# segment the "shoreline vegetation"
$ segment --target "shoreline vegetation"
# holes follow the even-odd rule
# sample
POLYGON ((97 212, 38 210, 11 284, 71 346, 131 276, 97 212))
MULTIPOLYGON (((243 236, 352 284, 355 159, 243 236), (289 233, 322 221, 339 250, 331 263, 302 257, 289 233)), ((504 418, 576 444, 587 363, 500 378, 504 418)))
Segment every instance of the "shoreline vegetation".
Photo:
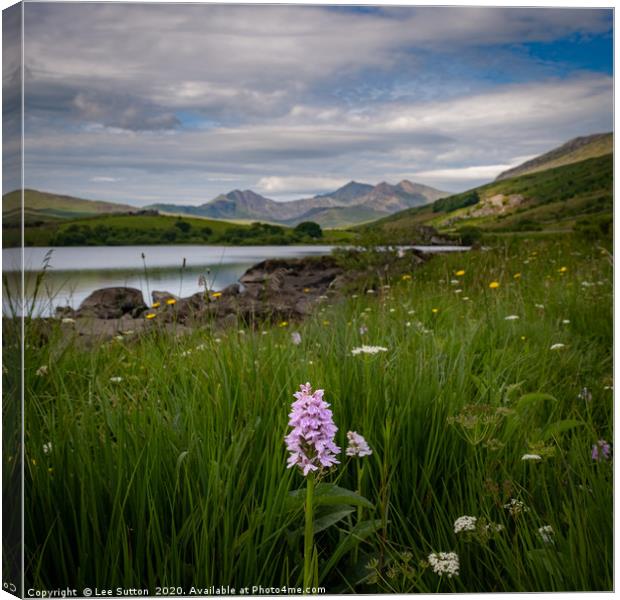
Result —
MULTIPOLYGON (((197 582, 241 588, 259 580, 263 586, 299 585, 309 580, 332 593, 489 592, 608 590, 613 588, 613 487, 612 272, 610 239, 594 243, 572 234, 552 238, 522 237, 498 240, 481 250, 437 255, 418 264, 413 254, 402 257, 370 252, 336 257, 345 271, 368 270, 368 280, 337 295, 318 293, 312 309, 301 319, 263 316, 251 321, 231 317, 218 328, 207 320, 178 336, 182 324, 162 317, 178 308, 162 299, 144 332, 125 329, 86 350, 66 332, 82 319, 26 319, 25 369, 26 451, 26 582, 40 588, 97 586, 150 588, 171 583, 187 590, 197 582), (347 431, 362 435, 372 453, 362 458, 338 453, 338 469, 321 468, 309 501, 303 473, 286 467, 291 395, 307 382, 323 392, 338 428, 333 440, 339 450, 347 447, 347 431), (313 521, 304 523, 304 503, 314 506, 313 521)), ((4 384, 8 394, 19 386, 19 354, 11 344, 12 319, 5 319, 4 384)), ((258 298, 277 294, 278 269, 255 273, 258 298)))
MULTIPOLYGON (((323 230, 317 225, 310 222, 302 223, 294 228, 264 223, 240 224, 229 221, 220 221, 201 218, 182 217, 154 214, 131 214, 127 213, 91 216, 63 221, 25 223, 24 240, 26 247, 57 246, 98 246, 194 244, 207 245, 282 245, 305 244, 332 244, 345 243, 355 238, 353 233, 336 230, 323 230)), ((19 247, 21 243, 21 232, 19 220, 3 222, 3 247, 19 247)))

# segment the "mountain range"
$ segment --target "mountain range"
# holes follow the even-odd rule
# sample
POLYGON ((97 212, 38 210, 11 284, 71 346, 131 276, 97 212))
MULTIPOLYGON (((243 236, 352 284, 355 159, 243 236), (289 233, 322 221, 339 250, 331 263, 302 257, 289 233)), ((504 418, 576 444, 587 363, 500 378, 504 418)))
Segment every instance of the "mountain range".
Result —
POLYGON ((236 220, 265 221, 293 226, 305 221, 314 221, 325 227, 340 227, 370 221, 410 208, 427 204, 449 194, 431 187, 404 180, 394 186, 384 181, 374 186, 368 184, 352 181, 333 192, 287 202, 278 202, 260 195, 251 190, 233 190, 199 206, 168 204, 157 203, 145 208, 155 209, 162 213, 183 214, 219 219, 236 220))

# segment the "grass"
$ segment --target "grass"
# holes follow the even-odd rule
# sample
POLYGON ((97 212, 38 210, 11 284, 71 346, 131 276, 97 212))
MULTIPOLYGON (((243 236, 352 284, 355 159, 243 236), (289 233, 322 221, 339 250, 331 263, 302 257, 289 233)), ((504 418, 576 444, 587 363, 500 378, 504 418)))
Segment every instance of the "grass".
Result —
MULTIPOLYGON (((323 307, 305 323, 250 329, 238 326, 216 334, 206 327, 182 338, 156 331, 139 339, 129 334, 86 352, 52 334, 39 339, 37 323, 31 322, 25 351, 26 437, 26 587, 132 587, 181 586, 186 593, 191 585, 270 586, 299 585, 303 569, 302 546, 303 510, 291 501, 290 492, 305 488, 301 474, 286 469, 285 434, 292 395, 304 381, 325 390, 339 428, 336 441, 344 448, 348 429, 362 433, 374 451, 365 461, 360 493, 374 505, 364 510, 369 527, 351 537, 356 521, 350 513, 317 535, 317 577, 328 592, 469 592, 610 590, 613 586, 612 461, 593 462, 591 444, 612 438, 612 269, 607 251, 569 236, 500 240, 489 250, 437 257, 418 269, 404 262, 401 271, 413 277, 385 279, 383 288, 323 307), (455 552, 460 556, 460 576, 439 578, 425 562, 434 551, 455 552), (465 514, 504 526, 497 534, 454 534, 454 521, 465 514), (352 356, 350 350, 365 343, 388 348, 380 354, 352 356), (515 518, 504 507, 514 497, 530 509, 515 518), (554 543, 544 544, 537 532, 545 524, 554 528, 554 543), (524 453, 540 453, 542 461, 522 461, 524 453), (291 344, 292 330, 302 333, 301 345, 291 344), (592 400, 578 397, 584 386, 592 400)), ((344 457, 342 465, 325 479, 348 489, 359 488, 355 461, 344 457)), ((10 390, 16 371, 14 352, 5 333, 5 389, 10 390)))

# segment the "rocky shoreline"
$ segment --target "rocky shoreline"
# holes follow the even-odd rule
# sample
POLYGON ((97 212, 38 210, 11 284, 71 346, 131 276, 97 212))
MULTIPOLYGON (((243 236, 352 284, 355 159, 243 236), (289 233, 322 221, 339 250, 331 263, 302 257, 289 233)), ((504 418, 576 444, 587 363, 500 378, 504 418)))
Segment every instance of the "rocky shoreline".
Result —
POLYGON ((409 272, 429 259, 429 255, 412 249, 389 257, 386 252, 385 262, 372 266, 347 265, 342 259, 331 256, 265 260, 248 269, 237 282, 220 291, 202 291, 185 298, 178 298, 166 291, 152 291, 152 303, 147 305, 140 289, 124 287, 111 287, 96 290, 82 302, 79 308, 59 307, 56 313, 64 334, 73 333, 87 341, 141 333, 153 329, 164 328, 180 335, 205 326, 216 329, 270 323, 299 321, 310 315, 318 305, 327 300, 334 301, 356 291, 362 292, 378 288, 390 273, 409 272))

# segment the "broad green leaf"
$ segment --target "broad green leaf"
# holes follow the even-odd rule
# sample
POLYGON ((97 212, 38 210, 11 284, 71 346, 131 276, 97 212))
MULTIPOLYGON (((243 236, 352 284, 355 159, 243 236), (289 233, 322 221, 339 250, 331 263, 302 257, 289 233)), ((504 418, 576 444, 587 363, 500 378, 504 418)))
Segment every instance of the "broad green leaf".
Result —
MULTIPOLYGON (((321 483, 315 488, 314 497, 314 502, 315 506, 326 505, 345 505, 360 506, 368 508, 373 508, 372 503, 368 500, 355 492, 335 485, 336 484, 321 483)), ((288 509, 293 510, 302 506, 306 498, 306 489, 302 488, 289 493, 288 509)))
POLYGON ((541 438, 543 441, 553 437, 555 437, 578 426, 582 426, 584 423, 581 421, 573 419, 567 419, 565 420, 557 421, 551 424, 545 428, 542 434, 541 438))
POLYGON ((549 394, 541 393, 531 393, 521 396, 517 402, 514 408, 521 414, 531 410, 536 409, 542 405, 548 403, 552 405, 558 402, 556 398, 549 394))
POLYGON ((352 531, 347 534, 336 548, 324 566, 320 575, 320 582, 324 579, 343 556, 355 548, 358 544, 377 531, 381 528, 382 520, 368 520, 357 524, 352 531))
POLYGON ((314 532, 317 533, 324 530, 345 518, 355 510, 353 507, 339 507, 330 510, 328 513, 322 515, 314 520, 314 532))

